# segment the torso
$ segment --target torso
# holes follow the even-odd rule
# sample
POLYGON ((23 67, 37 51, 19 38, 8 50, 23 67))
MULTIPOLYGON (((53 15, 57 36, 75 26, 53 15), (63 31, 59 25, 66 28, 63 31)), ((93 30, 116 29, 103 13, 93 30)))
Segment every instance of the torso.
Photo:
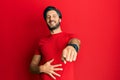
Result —
MULTIPOLYGON (((39 47, 41 52, 40 54, 42 57, 40 65, 43 64, 48 61, 52 59, 54 59, 53 65, 54 64, 60 64, 64 65, 62 66, 64 70, 62 71, 58 71, 57 73, 61 74, 61 77, 57 77, 56 76, 57 80, 73 80, 73 63, 69 63, 69 62, 66 64, 63 63, 61 59, 62 52, 63 50, 66 46, 71 37, 73 37, 72 34, 68 34, 68 33, 61 32, 61 33, 54 34, 52 35, 47 36, 49 37, 44 38, 39 41, 39 47)), ((42 74, 39 76, 43 79, 41 80, 52 80, 52 78, 46 74, 42 74)))

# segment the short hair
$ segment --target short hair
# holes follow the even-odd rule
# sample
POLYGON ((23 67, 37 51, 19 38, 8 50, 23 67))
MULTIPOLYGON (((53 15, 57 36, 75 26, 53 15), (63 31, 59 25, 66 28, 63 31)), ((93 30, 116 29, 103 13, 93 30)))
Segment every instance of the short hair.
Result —
POLYGON ((63 19, 62 18, 62 15, 60 11, 56 8, 52 6, 49 6, 45 8, 44 13, 43 15, 45 20, 46 20, 47 12, 52 10, 56 11, 57 15, 58 13, 59 18, 63 19))

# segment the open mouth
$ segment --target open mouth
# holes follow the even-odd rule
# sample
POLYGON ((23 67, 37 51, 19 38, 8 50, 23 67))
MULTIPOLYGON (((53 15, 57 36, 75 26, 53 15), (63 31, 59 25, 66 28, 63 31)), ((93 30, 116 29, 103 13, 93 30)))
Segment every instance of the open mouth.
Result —
POLYGON ((49 21, 50 24, 54 24, 56 22, 52 20, 53 21, 49 21))

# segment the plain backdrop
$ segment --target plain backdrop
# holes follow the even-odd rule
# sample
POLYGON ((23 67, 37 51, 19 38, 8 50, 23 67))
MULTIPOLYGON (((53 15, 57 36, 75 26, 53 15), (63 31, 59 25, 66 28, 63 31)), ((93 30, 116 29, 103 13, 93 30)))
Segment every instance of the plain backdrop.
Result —
POLYGON ((3 0, 5 1, 0 1, 0 80, 32 80, 34 79, 34 75, 30 73, 29 68, 30 63, 36 47, 37 43, 40 38, 49 34, 47 27, 43 18, 43 12, 44 8, 50 5, 55 6, 62 12, 63 16, 61 26, 63 30, 63 31, 72 33, 76 34, 80 37, 81 41, 81 48, 77 58, 77 61, 75 63, 75 80, 120 80, 120 26, 120 1, 118 0, 3 0))

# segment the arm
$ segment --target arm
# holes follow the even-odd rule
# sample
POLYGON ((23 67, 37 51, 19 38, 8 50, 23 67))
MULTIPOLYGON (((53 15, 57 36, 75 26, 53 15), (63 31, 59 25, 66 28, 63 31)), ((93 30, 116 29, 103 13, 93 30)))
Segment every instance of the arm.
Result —
POLYGON ((33 73, 39 74, 41 71, 40 72, 40 67, 38 66, 41 58, 41 55, 34 55, 30 65, 30 71, 33 73))
POLYGON ((61 64, 51 65, 51 63, 55 60, 53 59, 48 61, 44 64, 39 66, 40 58, 41 60, 41 55, 34 55, 32 61, 30 65, 30 69, 32 73, 37 73, 35 74, 43 73, 47 74, 53 78, 53 79, 57 79, 54 77, 57 76, 60 77, 60 75, 54 71, 60 71, 64 69, 60 68, 62 65, 61 64), (55 75, 55 76, 54 76, 54 75, 55 75))
MULTIPOLYGON (((77 55, 77 51, 76 50, 73 46, 69 45, 67 45, 63 51, 62 55, 62 59, 65 64, 66 64, 66 60, 67 61, 71 62, 76 60, 77 55)), ((68 44, 75 44, 79 51, 80 47, 80 40, 76 38, 73 38, 69 40, 68 44)))
POLYGON ((80 45, 80 40, 76 38, 74 38, 72 39, 67 43, 70 44, 76 44, 78 48, 79 51, 80 45))

